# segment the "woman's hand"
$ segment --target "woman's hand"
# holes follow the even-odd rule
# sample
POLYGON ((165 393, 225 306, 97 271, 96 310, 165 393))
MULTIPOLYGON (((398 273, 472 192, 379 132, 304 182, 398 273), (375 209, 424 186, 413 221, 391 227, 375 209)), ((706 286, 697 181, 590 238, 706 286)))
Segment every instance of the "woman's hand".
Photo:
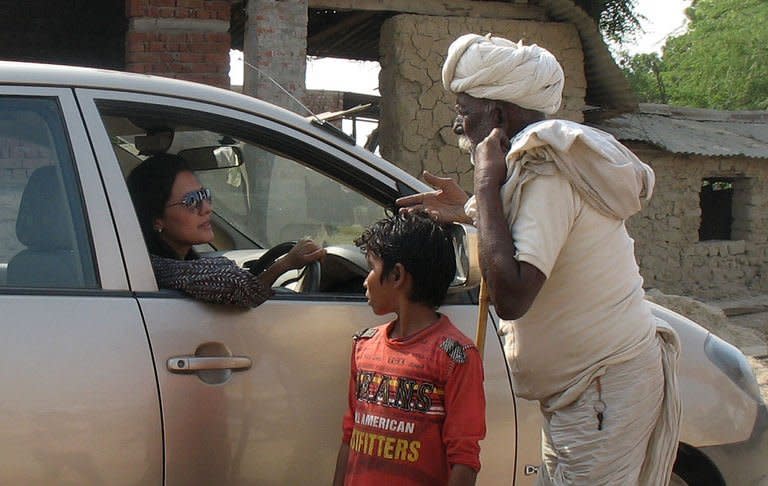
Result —
POLYGON ((286 270, 302 268, 308 264, 324 257, 326 253, 326 250, 310 239, 302 239, 281 259, 284 263, 286 270))
POLYGON ((396 204, 401 207, 401 211, 409 211, 424 210, 434 219, 442 223, 458 222, 471 223, 471 219, 464 213, 464 206, 468 199, 467 195, 453 179, 438 177, 426 171, 423 174, 424 180, 437 190, 402 197, 396 200, 396 204))

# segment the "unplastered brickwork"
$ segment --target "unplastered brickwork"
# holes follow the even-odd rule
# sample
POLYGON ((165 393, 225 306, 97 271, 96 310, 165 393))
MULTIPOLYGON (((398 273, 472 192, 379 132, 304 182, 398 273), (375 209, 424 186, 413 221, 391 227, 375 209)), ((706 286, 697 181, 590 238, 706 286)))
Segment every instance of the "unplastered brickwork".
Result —
POLYGON ((444 91, 441 80, 441 69, 448 47, 458 36, 468 33, 488 33, 514 40, 523 39, 526 44, 536 43, 550 50, 563 66, 566 78, 563 107, 555 116, 582 122, 586 85, 583 67, 583 53, 577 31, 572 24, 457 17, 441 17, 410 15, 398 15, 387 21, 382 28, 380 44, 381 60, 380 91, 383 99, 389 100, 382 106, 380 128, 382 155, 410 173, 418 176, 423 170, 453 177, 468 191, 472 189, 472 169, 467 155, 461 153, 457 147, 456 137, 451 130, 454 113, 455 96, 444 91))
POLYGON ((140 17, 173 18, 179 19, 183 18, 202 19, 230 20, 230 2, 227 0, 128 0, 126 3, 126 9, 129 17, 140 17))
POLYGON ((281 106, 305 116, 307 112, 292 98, 303 99, 305 92, 308 8, 307 0, 249 0, 247 7, 247 20, 244 38, 244 50, 245 60, 259 70, 259 73, 247 65, 244 69, 244 92, 248 94, 281 106))
POLYGON ((126 35, 126 71, 152 74, 198 82, 221 87, 229 87, 229 51, 231 43, 229 34, 230 2, 226 0, 126 0, 126 11, 130 26, 126 35))
POLYGON ((646 287, 655 287, 668 294, 690 295, 701 298, 716 298, 735 297, 743 294, 768 290, 768 214, 765 210, 768 204, 768 160, 733 157, 720 158, 691 155, 677 155, 638 144, 627 144, 637 155, 652 166, 656 174, 656 184, 653 196, 647 207, 628 221, 627 226, 635 242, 635 250, 646 287), (734 185, 732 235, 732 240, 699 241, 699 228, 701 219, 700 198, 702 178, 720 177, 731 179, 734 185))

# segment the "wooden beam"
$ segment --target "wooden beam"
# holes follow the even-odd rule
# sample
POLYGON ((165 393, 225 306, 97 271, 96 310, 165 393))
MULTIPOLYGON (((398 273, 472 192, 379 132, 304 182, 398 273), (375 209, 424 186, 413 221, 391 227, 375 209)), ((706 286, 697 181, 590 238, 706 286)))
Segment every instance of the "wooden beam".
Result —
POLYGON ((493 1, 452 0, 308 0, 308 8, 313 9, 326 9, 346 11, 365 11, 392 12, 438 16, 454 16, 483 18, 525 20, 546 20, 544 8, 528 4, 493 1))
POLYGON ((308 39, 308 43, 312 44, 338 41, 341 36, 354 30, 356 26, 364 25, 375 13, 368 11, 358 11, 351 14, 347 17, 322 31, 314 34, 308 39))

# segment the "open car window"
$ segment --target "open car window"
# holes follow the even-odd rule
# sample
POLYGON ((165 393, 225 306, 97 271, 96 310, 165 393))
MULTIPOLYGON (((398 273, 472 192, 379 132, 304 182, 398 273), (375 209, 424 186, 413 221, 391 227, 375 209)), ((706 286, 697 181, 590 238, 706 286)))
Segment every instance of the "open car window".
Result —
POLYGON ((282 242, 310 238, 334 250, 324 266, 322 291, 362 294, 362 280, 366 271, 365 259, 353 242, 366 226, 386 216, 386 203, 368 196, 361 177, 350 172, 350 168, 321 150, 310 139, 303 141, 224 117, 177 108, 126 102, 96 102, 125 177, 148 156, 160 153, 178 154, 190 162, 202 184, 213 191, 213 222, 215 237, 211 244, 197 247, 197 251, 222 253, 241 264, 258 257, 259 253, 282 242))

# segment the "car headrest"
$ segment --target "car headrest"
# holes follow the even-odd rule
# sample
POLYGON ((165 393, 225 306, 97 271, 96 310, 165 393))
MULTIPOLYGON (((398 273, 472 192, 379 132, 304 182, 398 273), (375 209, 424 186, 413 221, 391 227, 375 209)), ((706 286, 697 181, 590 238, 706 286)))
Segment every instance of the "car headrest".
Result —
POLYGON ((68 206, 56 166, 51 165, 35 169, 29 179, 22 195, 16 225, 16 233, 18 240, 29 248, 39 250, 51 250, 72 249, 74 236, 69 221, 68 206))

